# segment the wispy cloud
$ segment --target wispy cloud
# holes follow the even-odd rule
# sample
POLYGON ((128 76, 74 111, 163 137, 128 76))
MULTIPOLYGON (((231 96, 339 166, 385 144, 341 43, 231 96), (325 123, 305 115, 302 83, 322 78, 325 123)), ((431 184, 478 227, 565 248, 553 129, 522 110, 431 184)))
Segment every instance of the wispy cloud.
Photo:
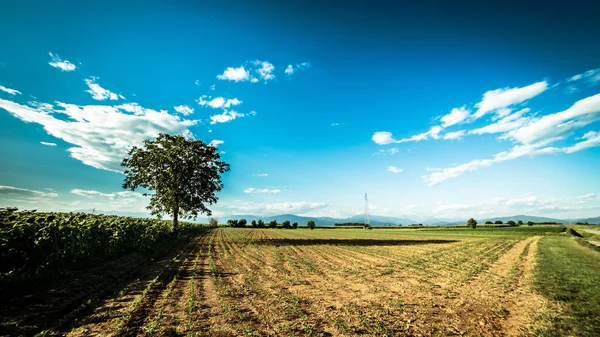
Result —
POLYGON ((242 104, 243 102, 237 98, 227 99, 223 97, 214 97, 206 95, 202 95, 197 101, 199 105, 206 107, 210 107, 215 109, 220 108, 229 108, 232 106, 236 106, 242 104))
POLYGON ((443 139, 446 140, 456 140, 461 138, 465 135, 466 131, 464 130, 460 130, 455 132, 450 132, 443 135, 443 139))
POLYGON ((61 71, 70 72, 76 70, 76 65, 67 60, 63 60, 57 55, 50 52, 49 54, 51 58, 49 65, 56 68, 61 69, 61 71))
POLYGON ((84 106, 59 102, 54 106, 48 103, 35 102, 24 105, 7 100, 0 99, 0 109, 4 109, 14 116, 27 123, 36 123, 42 125, 48 134, 73 145, 68 151, 72 157, 87 165, 101 169, 120 172, 121 168, 120 163, 131 146, 140 146, 145 139, 154 138, 160 133, 179 134, 192 136, 188 128, 198 123, 196 120, 186 120, 178 116, 170 114, 166 111, 158 111, 146 108, 134 103, 117 106, 92 105, 84 106))
POLYGON ((58 194, 54 192, 45 192, 34 190, 20 188, 9 186, 0 185, 0 197, 14 196, 19 197, 44 197, 53 198, 58 196, 58 194))
POLYGON ((222 140, 212 140, 208 145, 215 147, 217 147, 219 145, 224 144, 224 141, 222 140))
POLYGON ((107 89, 102 88, 97 82, 96 84, 97 78, 92 76, 92 77, 88 78, 84 80, 86 84, 89 88, 86 92, 90 93, 93 99, 98 100, 118 100, 119 98, 124 99, 124 96, 114 93, 107 89))
POLYGON ((470 113, 470 111, 463 106, 464 107, 457 108, 453 108, 450 113, 441 117, 442 125, 445 128, 459 123, 465 120, 469 117, 470 113))
POLYGON ((246 62, 245 65, 237 67, 227 67, 223 73, 218 75, 216 79, 238 82, 250 81, 252 83, 256 83, 260 81, 268 82, 274 79, 275 66, 271 63, 267 61, 255 60, 246 62))
POLYGON ((261 177, 266 177, 269 175, 266 173, 257 173, 259 174, 255 174, 252 176, 261 177))
POLYGON ((310 67, 312 65, 308 62, 303 62, 295 65, 289 64, 284 71, 287 76, 294 74, 296 71, 300 70, 303 70, 310 67))
POLYGON ((387 168, 389 172, 396 173, 400 173, 404 171, 402 170, 404 169, 393 166, 388 166, 388 168, 387 168))
POLYGON ((181 105, 177 106, 174 106, 175 111, 185 116, 191 115, 194 111, 194 109, 186 105, 181 105))
POLYGON ((226 123, 236 119, 239 118, 245 117, 246 115, 242 113, 239 113, 233 110, 224 110, 221 114, 213 115, 210 116, 210 124, 213 125, 219 123, 226 123))
POLYGON ((0 86, 0 91, 3 91, 11 95, 15 95, 19 94, 20 96, 21 92, 20 91, 13 89, 5 87, 1 85, 0 86))
POLYGON ((473 115, 474 120, 480 118, 488 113, 502 108, 506 108, 514 105, 522 103, 542 93, 548 89, 548 83, 545 81, 541 81, 524 87, 505 88, 487 91, 480 102, 474 106, 478 108, 473 115))
POLYGON ((265 189, 248 188, 244 190, 244 193, 279 193, 282 191, 279 189, 265 189))
POLYGON ((57 145, 56 143, 46 142, 40 142, 42 145, 54 147, 54 146, 58 146, 57 145))
POLYGON ((388 149, 382 149, 373 154, 374 155, 394 155, 398 153, 399 152, 399 148, 392 148, 388 149))

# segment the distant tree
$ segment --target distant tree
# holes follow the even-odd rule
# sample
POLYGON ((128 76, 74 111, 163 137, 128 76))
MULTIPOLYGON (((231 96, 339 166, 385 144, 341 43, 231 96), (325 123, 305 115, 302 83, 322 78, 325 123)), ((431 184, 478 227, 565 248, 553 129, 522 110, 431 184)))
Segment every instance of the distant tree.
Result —
POLYGON ((240 219, 238 223, 239 227, 245 227, 247 223, 247 220, 245 219, 240 219))
POLYGON ((276 220, 272 220, 269 224, 269 227, 272 228, 276 228, 277 226, 277 222, 276 220))
POLYGON ((252 220, 251 223, 252 227, 257 227, 257 223, 256 220, 252 220))
POLYGON ((238 220, 234 219, 229 219, 227 222, 227 224, 231 227, 238 227, 238 220))
POLYGON ((215 218, 210 218, 209 221, 209 226, 212 227, 218 227, 218 220, 215 218))
POLYGON ((493 224, 493 222, 491 221, 486 221, 485 224, 493 224))
POLYGON ((291 224, 289 220, 285 220, 282 224, 284 228, 288 229, 291 228, 291 224))
POLYGON ((516 224, 516 222, 511 220, 506 223, 512 226, 515 226, 516 224))
POLYGON ((534 222, 532 221, 528 221, 527 224, 529 226, 533 226, 534 224, 534 222))
POLYGON ((257 223, 258 228, 265 228, 265 224, 263 220, 261 219, 259 219, 257 223))
POLYGON ((315 227, 315 222, 313 220, 309 220, 307 224, 307 225, 312 231, 315 227))
POLYGON ((475 229, 477 225, 477 221, 473 218, 470 218, 467 222, 467 227, 475 229))
POLYGON ((522 220, 518 220, 517 224, 520 226, 523 225, 523 221, 522 220))
POLYGON ((150 196, 150 202, 147 207, 153 215, 168 214, 172 216, 173 231, 178 232, 179 217, 186 218, 196 218, 200 213, 213 214, 207 206, 215 204, 218 200, 216 195, 223 187, 221 175, 230 169, 229 164, 220 160, 219 154, 216 148, 201 141, 187 138, 183 136, 173 136, 161 133, 155 140, 145 140, 142 147, 133 146, 122 161, 121 166, 125 167, 123 188, 133 191, 140 187, 155 193, 144 193, 144 196, 150 196))
POLYGON ((494 224, 502 224, 504 223, 500 220, 498 220, 494 222, 496 223, 494 224))
POLYGON ((297 221, 296 223, 295 221, 292 225, 293 230, 294 229, 297 229, 298 225, 297 221))

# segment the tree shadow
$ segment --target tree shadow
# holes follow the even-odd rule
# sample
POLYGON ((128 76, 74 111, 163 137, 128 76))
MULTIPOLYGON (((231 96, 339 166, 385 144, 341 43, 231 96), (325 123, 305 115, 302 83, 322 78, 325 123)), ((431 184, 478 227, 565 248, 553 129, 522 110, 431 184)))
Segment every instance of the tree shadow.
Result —
POLYGON ((279 246, 305 246, 322 245, 345 246, 407 246, 416 245, 439 244, 443 244, 459 242, 458 240, 443 240, 439 239, 417 240, 388 240, 366 239, 293 239, 283 238, 281 239, 263 239, 252 242, 252 244, 260 245, 279 246))

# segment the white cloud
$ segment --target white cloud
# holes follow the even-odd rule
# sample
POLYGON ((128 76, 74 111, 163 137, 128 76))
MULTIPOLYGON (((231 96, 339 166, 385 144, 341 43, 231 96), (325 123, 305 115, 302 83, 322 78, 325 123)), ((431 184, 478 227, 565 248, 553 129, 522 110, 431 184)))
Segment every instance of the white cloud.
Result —
POLYGON ((388 166, 387 170, 390 172, 395 173, 399 173, 403 172, 403 169, 393 166, 388 166))
POLYGON ((577 129, 596 121, 600 119, 600 94, 585 98, 578 101, 569 108, 563 111, 557 113, 546 115, 540 118, 532 120, 531 122, 524 126, 507 133, 506 138, 514 140, 524 144, 529 144, 552 138, 563 138, 569 133, 577 129))
POLYGON ((295 66, 291 64, 288 65, 285 70, 285 74, 289 76, 290 75, 294 74, 296 71, 301 70, 302 70, 311 66, 312 65, 308 62, 305 62, 297 64, 295 66))
MULTIPOLYGON (((238 118, 241 118, 246 116, 246 114, 235 112, 237 111, 231 110, 224 110, 221 114, 209 116, 211 121, 210 124, 213 125, 219 123, 225 123, 229 122, 238 118)), ((247 114, 250 115, 255 115, 256 113, 252 114, 252 113, 247 114)))
MULTIPOLYGON (((533 118, 529 117, 523 117, 523 114, 527 113, 531 110, 529 108, 525 108, 518 111, 512 114, 507 115, 504 113, 501 114, 503 117, 496 122, 477 129, 472 130, 468 133, 478 135, 485 134, 502 133, 510 131, 521 127, 529 122, 533 118)), ((510 110, 507 112, 510 113, 510 110)))
POLYGON ((270 63, 266 61, 261 61, 257 60, 253 62, 258 68, 256 69, 261 79, 265 81, 271 80, 275 78, 274 74, 273 73, 275 69, 275 67, 270 63))
POLYGON ((243 102, 237 98, 229 99, 222 97, 218 97, 212 98, 212 96, 202 95, 197 101, 199 105, 203 106, 207 106, 215 109, 222 108, 231 108, 229 107, 242 104, 243 102))
POLYGON ((11 186, 6 186, 0 185, 0 198, 13 197, 22 197, 45 198, 54 198, 58 196, 58 194, 53 192, 43 192, 35 190, 24 189, 11 186))
POLYGON ((98 100, 118 100, 119 98, 124 99, 123 95, 119 95, 101 87, 100 85, 96 83, 97 77, 91 77, 84 80, 86 84, 89 88, 86 92, 90 93, 93 99, 98 100))
POLYGON ((223 80, 236 81, 234 82, 247 81, 250 77, 250 73, 242 66, 241 66, 237 68, 229 67, 223 72, 223 74, 217 76, 218 79, 223 80))
POLYGON ((465 120, 466 120, 470 113, 470 111, 463 106, 464 107, 457 108, 453 108, 450 113, 446 115, 441 118, 442 123, 442 127, 446 128, 447 127, 457 124, 465 120))
POLYGON ((385 145, 393 143, 397 143, 400 141, 395 140, 392 135, 392 133, 384 131, 378 131, 380 132, 375 132, 372 137, 373 142, 374 142, 379 145, 385 145))
POLYGON ((506 88, 487 91, 483 96, 482 101, 476 104, 478 110, 471 116, 475 119, 478 119, 486 114, 495 110, 509 107, 526 101, 544 92, 548 88, 548 84, 546 81, 542 81, 520 88, 506 88))
POLYGON ((583 195, 575 197, 578 199, 592 199, 598 197, 598 195, 597 194, 590 193, 583 195))
POLYGON ((266 177, 269 175, 266 173, 258 173, 260 174, 255 174, 252 176, 262 177, 266 177))
POLYGON ((331 126, 336 127, 336 126, 340 126, 340 123, 334 122, 336 123, 332 123, 331 126))
POLYGON ((181 105, 177 106, 174 106, 175 111, 185 116, 191 115, 194 111, 194 109, 186 105, 181 105))
POLYGON ((0 91, 3 91, 11 95, 21 94, 21 92, 17 90, 5 87, 1 85, 0 86, 0 91))
POLYGON ((224 141, 222 140, 212 140, 208 145, 215 147, 217 147, 219 145, 224 144, 224 141))
POLYGON ((51 60, 49 63, 50 66, 61 69, 61 71, 65 71, 68 72, 76 70, 76 65, 72 63, 67 60, 63 60, 57 55, 50 52, 49 54, 51 58, 51 60))
POLYGON ((198 80, 194 80, 196 81, 194 82, 196 86, 200 86, 201 84, 202 83, 198 80))
POLYGON ((49 146, 53 147, 58 145, 56 143, 46 142, 39 142, 43 145, 49 146))
POLYGON ((279 193, 282 191, 279 189, 260 189, 252 188, 248 188, 244 190, 244 193, 272 193, 274 194, 279 193))
POLYGON ((157 111, 142 107, 134 103, 120 106, 105 106, 99 105, 81 106, 58 102, 56 107, 46 103, 40 103, 33 105, 22 105, 11 101, 0 99, 0 107, 21 120, 28 123, 36 123, 42 125, 48 134, 74 146, 67 150, 72 157, 90 166, 101 169, 120 172, 122 168, 120 164, 131 146, 141 146, 145 139, 155 138, 159 133, 180 134, 191 137, 191 133, 188 128, 196 124, 196 120, 186 120, 165 111, 157 111))
POLYGON ((446 133, 443 137, 444 140, 454 140, 462 138, 464 136, 466 132, 464 130, 460 130, 460 131, 446 133))
POLYGON ((589 70, 581 74, 576 75, 568 79, 567 82, 573 82, 583 80, 591 84, 594 84, 600 82, 600 68, 596 69, 589 70))

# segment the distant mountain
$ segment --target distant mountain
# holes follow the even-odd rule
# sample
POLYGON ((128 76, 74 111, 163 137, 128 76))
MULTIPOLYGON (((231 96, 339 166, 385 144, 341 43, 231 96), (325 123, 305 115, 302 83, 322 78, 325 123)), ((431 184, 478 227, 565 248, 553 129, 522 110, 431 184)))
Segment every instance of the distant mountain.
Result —
POLYGON ((595 217, 591 218, 587 218, 575 219, 569 221, 574 223, 576 222, 580 222, 584 223, 586 222, 590 224, 600 224, 600 217, 595 217))
MULTIPOLYGON (((315 217, 300 216, 291 214, 282 214, 284 215, 267 216, 263 217, 251 215, 233 215, 223 218, 230 219, 245 219, 249 222, 261 219, 266 223, 275 220, 279 223, 288 220, 293 223, 297 222, 301 225, 305 225, 310 220, 314 220, 317 226, 332 226, 336 223, 342 223, 351 222, 364 223, 364 215, 357 215, 347 218, 315 217)), ((372 215, 370 218, 370 222, 372 226, 392 226, 401 224, 406 225, 411 224, 416 222, 410 219, 391 217, 372 215)))

